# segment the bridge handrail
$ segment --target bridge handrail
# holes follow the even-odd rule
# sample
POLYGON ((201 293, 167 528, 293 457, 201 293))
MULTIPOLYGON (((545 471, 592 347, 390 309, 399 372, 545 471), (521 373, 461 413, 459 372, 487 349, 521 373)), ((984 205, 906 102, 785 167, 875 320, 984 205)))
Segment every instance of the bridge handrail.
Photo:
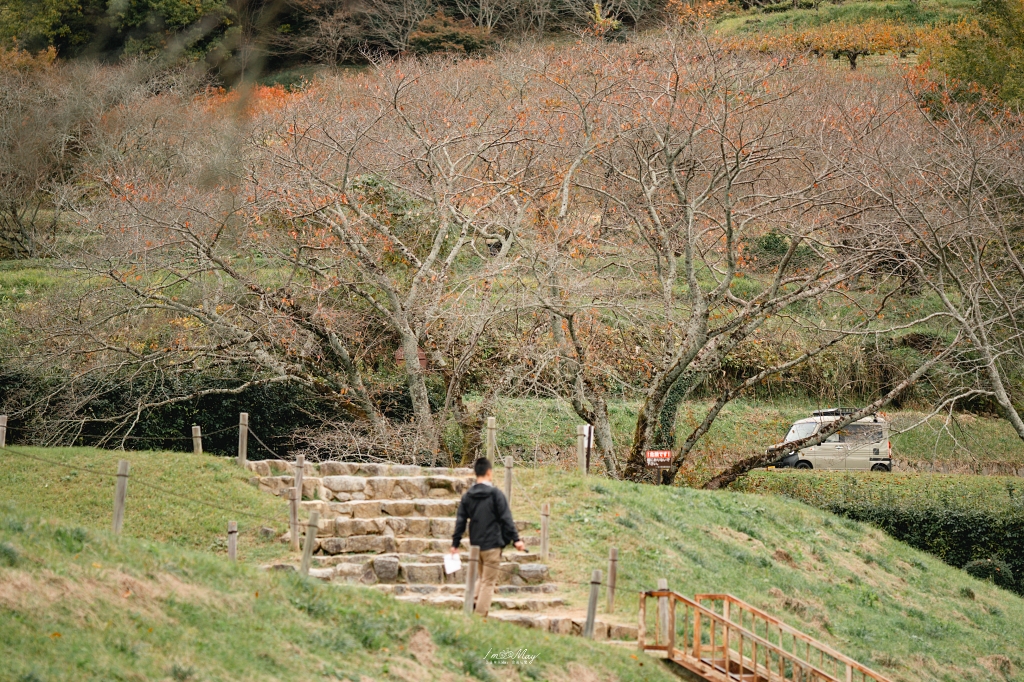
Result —
MULTIPOLYGON (((731 603, 759 617, 777 627, 791 636, 807 643, 829 656, 852 667, 862 674, 878 682, 892 682, 890 679, 849 657, 780 620, 776 617, 730 594, 712 594, 696 594, 693 600, 699 603, 705 601, 719 601, 731 603)), ((731 616, 723 614, 727 619, 731 616)))
MULTIPOLYGON (((725 650, 725 661, 728 662, 728 652, 738 653, 741 667, 745 661, 742 647, 743 641, 747 640, 775 653, 780 660, 785 659, 790 661, 794 668, 799 667, 803 672, 800 679, 807 680, 806 674, 811 673, 815 678, 829 682, 840 682, 838 679, 809 662, 735 623, 714 611, 707 608, 695 601, 669 590, 652 590, 640 592, 639 611, 638 648, 643 651, 666 651, 670 659, 674 659, 676 650, 688 657, 684 631, 684 649, 675 649, 675 602, 682 602, 694 611, 696 618, 694 629, 691 635, 693 639, 693 658, 700 662, 703 645, 697 632, 700 625, 700 616, 706 617, 712 624, 713 629, 716 622, 721 625, 726 635, 725 650), (648 598, 669 598, 668 645, 647 645, 646 640, 646 603, 648 598), (739 634, 741 648, 738 652, 731 648, 733 638, 728 635, 730 631, 739 634)), ((716 648, 712 640, 710 646, 712 657, 716 648)), ((758 666, 755 649, 754 668, 756 672, 758 666)))

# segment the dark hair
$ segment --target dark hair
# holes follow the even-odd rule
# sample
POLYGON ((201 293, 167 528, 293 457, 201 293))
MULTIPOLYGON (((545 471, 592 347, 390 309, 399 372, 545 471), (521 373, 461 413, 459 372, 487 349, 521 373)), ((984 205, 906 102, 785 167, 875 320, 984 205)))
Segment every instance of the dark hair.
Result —
POLYGON ((485 457, 479 457, 474 464, 474 472, 477 477, 484 477, 492 468, 492 463, 485 457))

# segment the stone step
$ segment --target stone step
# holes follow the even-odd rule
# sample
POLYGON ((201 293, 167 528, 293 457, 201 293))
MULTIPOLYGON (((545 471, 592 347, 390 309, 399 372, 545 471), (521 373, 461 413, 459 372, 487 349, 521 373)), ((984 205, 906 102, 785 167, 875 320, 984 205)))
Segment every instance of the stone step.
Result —
MULTIPOLYGON (((489 613, 488 617, 529 628, 538 629, 557 634, 581 636, 585 625, 585 620, 579 617, 554 614, 536 614, 520 612, 510 611, 501 611, 489 613)), ((607 622, 599 619, 595 619, 594 630, 594 640, 628 640, 637 641, 637 627, 607 622)))
MULTIPOLYGON (((346 582, 366 584, 385 583, 393 584, 397 583, 426 585, 465 584, 467 569, 465 562, 460 570, 450 574, 445 574, 443 563, 434 562, 402 561, 397 554, 383 554, 364 561, 338 562, 331 565, 320 564, 316 568, 318 577, 346 582)), ((547 565, 536 563, 518 563, 506 561, 499 565, 498 585, 541 585, 548 579, 549 571, 547 565)))
MULTIPOLYGON (((352 476, 337 475, 318 477, 303 476, 303 499, 346 502, 369 500, 405 500, 459 498, 476 480, 470 476, 433 475, 429 476, 352 476)), ((253 479, 259 490, 281 496, 295 484, 292 474, 271 476, 258 476, 253 479)))
MULTIPOLYGON (((379 583, 371 587, 381 592, 398 596, 406 594, 421 594, 425 595, 442 594, 463 596, 465 592, 465 583, 439 585, 419 584, 411 585, 379 583)), ((507 596, 533 594, 552 594, 558 591, 558 585, 554 583, 545 583, 537 585, 498 585, 495 591, 497 595, 507 596)))
MULTIPOLYGON (((557 608, 565 604, 561 597, 527 597, 519 598, 515 597, 495 596, 491 603, 491 610, 538 611, 549 608, 557 608)), ((398 600, 408 603, 434 606, 443 608, 460 609, 464 604, 464 598, 460 596, 444 594, 427 595, 421 594, 405 594, 394 597, 398 600)))
MULTIPOLYGON (((380 554, 340 554, 338 555, 314 555, 313 560, 314 565, 323 566, 329 566, 341 563, 348 563, 363 564, 381 556, 380 554)), ((440 553, 423 553, 419 554, 401 553, 395 553, 400 562, 417 563, 433 563, 442 564, 447 552, 440 553)), ((531 552, 506 552, 503 556, 503 560, 522 564, 529 563, 537 563, 541 560, 539 553, 531 552)), ((459 552, 462 562, 468 561, 469 552, 464 549, 459 552)))
MULTIPOLYGON (((318 463, 306 462, 302 474, 310 477, 339 475, 346 476, 455 476, 468 477, 473 476, 473 470, 468 468, 426 467, 415 465, 406 465, 331 461, 318 463)), ((295 472, 293 462, 281 460, 246 461, 246 468, 257 476, 263 477, 285 475, 291 475, 295 472)))
MULTIPOLYGON (((455 531, 456 518, 420 517, 413 516, 395 517, 387 516, 374 518, 352 518, 322 519, 319 525, 318 537, 346 537, 372 535, 391 535, 397 538, 416 537, 451 538, 455 531)), ((525 521, 515 521, 519 533, 530 527, 530 523, 525 521)))
POLYGON ((308 513, 316 509, 322 519, 353 518, 375 518, 383 516, 396 517, 405 517, 452 518, 456 516, 459 498, 435 499, 431 498, 407 500, 363 500, 343 502, 320 500, 305 500, 301 502, 302 509, 308 513))
MULTIPOLYGON (((331 555, 348 554, 385 554, 406 553, 410 554, 441 553, 449 550, 451 546, 451 537, 398 537, 390 535, 374 534, 376 535, 357 535, 345 537, 319 537, 315 550, 323 554, 331 555)), ((541 540, 538 536, 521 536, 527 546, 538 546, 541 540)), ((463 537, 460 547, 469 550, 469 538, 463 537)), ((288 542, 288 534, 281 536, 283 542, 288 542)))

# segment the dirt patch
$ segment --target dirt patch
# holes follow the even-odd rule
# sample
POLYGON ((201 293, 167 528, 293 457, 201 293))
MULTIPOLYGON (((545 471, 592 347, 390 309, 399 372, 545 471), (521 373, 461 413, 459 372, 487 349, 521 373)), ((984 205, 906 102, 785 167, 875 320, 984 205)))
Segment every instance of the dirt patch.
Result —
POLYGON ((421 628, 414 633, 410 638, 408 644, 408 652, 421 664, 428 667, 434 664, 434 655, 437 648, 430 635, 426 629, 421 628))
POLYGON ((1013 676, 1014 672, 1014 667, 1012 662, 1008 657, 1001 655, 993 655, 985 657, 981 657, 977 659, 978 663, 990 672, 1000 675, 1005 678, 1009 678, 1013 676))
POLYGON ((72 576, 59 575, 45 569, 36 573, 18 570, 7 572, 4 581, 0 582, 0 604, 14 610, 39 610, 49 608, 59 603, 75 617, 84 619, 93 605, 98 601, 113 604, 124 604, 127 608, 154 618, 163 617, 163 611, 159 602, 171 596, 184 601, 206 605, 217 605, 223 603, 224 599, 211 590, 184 582, 171 574, 159 574, 153 579, 142 579, 118 570, 103 571, 98 575, 89 575, 79 567, 72 567, 72 576))
MULTIPOLYGON (((616 677, 606 673, 599 673, 591 668, 572 661, 567 665, 565 669, 557 672, 549 670, 548 672, 552 673, 549 679, 553 682, 612 682, 616 677)), ((657 663, 653 658, 650 664, 657 663)))
POLYGON ((742 532, 726 526, 715 526, 711 533, 712 537, 716 537, 720 539, 726 538, 741 543, 743 547, 750 549, 764 549, 764 544, 760 541, 742 532))
POLYGON ((783 563, 791 567, 796 568, 797 564, 791 555, 786 551, 782 549, 777 549, 772 555, 773 559, 778 562, 783 563))

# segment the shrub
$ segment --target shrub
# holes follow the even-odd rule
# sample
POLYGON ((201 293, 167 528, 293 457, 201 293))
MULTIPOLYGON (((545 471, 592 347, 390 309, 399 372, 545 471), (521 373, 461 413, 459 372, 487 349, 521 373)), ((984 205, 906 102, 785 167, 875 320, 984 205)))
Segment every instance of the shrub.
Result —
POLYGON ((19 561, 19 554, 13 545, 6 543, 0 543, 0 565, 9 567, 13 567, 17 565, 19 561))
POLYGON ((1012 571, 1007 563, 997 558, 988 558, 972 561, 964 566, 964 570, 969 574, 977 578, 990 581, 1001 587, 1012 589, 1015 584, 1014 576, 1012 571))
POLYGON ((467 54, 483 52, 490 48, 493 42, 487 30, 476 26, 468 19, 458 20, 447 16, 441 9, 436 14, 421 21, 414 32, 409 35, 408 43, 412 51, 419 53, 445 52, 467 54))

